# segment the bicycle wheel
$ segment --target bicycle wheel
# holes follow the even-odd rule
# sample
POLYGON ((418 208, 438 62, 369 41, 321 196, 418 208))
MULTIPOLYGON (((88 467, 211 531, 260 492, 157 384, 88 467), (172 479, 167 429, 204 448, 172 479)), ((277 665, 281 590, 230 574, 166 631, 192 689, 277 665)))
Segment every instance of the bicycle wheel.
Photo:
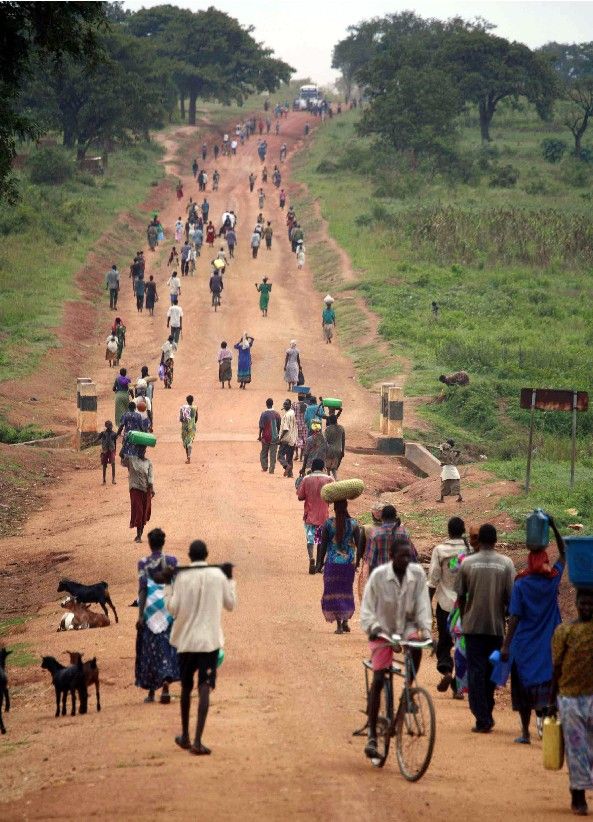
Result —
POLYGON ((409 781, 414 782, 420 779, 426 771, 430 763, 434 747, 436 728, 436 721, 433 703, 430 695, 425 689, 416 687, 402 692, 396 725, 396 754, 400 772, 409 781))
POLYGON ((381 693, 379 711, 377 721, 377 748, 379 755, 377 758, 372 758, 371 761, 374 767, 383 768, 388 755, 392 733, 393 721, 393 701, 392 684, 390 678, 386 675, 381 693))

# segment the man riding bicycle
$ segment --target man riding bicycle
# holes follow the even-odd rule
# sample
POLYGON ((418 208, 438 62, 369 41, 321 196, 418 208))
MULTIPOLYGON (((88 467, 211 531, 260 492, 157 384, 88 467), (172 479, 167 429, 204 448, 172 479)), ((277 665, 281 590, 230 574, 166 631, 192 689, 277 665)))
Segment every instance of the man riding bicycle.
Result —
POLYGON ((214 270, 212 274, 210 279, 209 284, 210 291, 212 295, 212 306, 215 306, 215 304, 220 305, 220 299, 221 293, 223 289, 223 282, 218 270, 214 270))
MULTIPOLYGON (((414 639, 431 639, 432 615, 426 575, 422 567, 415 561, 414 552, 409 540, 405 535, 396 535, 390 547, 391 562, 380 566, 372 572, 365 587, 360 614, 361 627, 368 634, 373 674, 373 680, 370 688, 367 708, 368 722, 368 740, 365 750, 366 756, 372 759, 378 757, 377 740, 377 721, 385 671, 391 668, 393 656, 393 648, 378 637, 382 634, 392 635, 396 634, 407 640, 414 639)), ((415 672, 419 669, 422 652, 421 648, 412 648, 411 652, 415 672)))

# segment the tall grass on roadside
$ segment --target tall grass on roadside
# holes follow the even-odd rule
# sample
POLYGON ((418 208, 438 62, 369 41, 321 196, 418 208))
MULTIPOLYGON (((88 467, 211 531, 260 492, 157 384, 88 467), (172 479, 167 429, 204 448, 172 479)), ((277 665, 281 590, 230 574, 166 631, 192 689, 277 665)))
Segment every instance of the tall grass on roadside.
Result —
MULTIPOLYGON (((103 177, 94 177, 86 173, 75 174, 62 185, 36 184, 29 182, 26 170, 23 174, 21 200, 16 206, 5 206, 0 215, 0 381, 29 373, 43 354, 57 343, 53 329, 60 325, 60 318, 64 302, 76 296, 72 277, 83 264, 90 250, 120 212, 136 208, 163 173, 158 161, 162 154, 161 148, 153 143, 133 147, 111 155, 108 173, 103 177)), ((127 261, 112 260, 123 266, 127 261)))

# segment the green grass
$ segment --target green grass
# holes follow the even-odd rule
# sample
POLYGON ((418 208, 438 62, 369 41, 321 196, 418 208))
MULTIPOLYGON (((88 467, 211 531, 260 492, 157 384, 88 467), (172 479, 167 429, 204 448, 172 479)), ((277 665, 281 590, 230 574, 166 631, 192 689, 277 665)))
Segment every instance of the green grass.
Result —
MULTIPOLYGON (((552 514, 563 532, 569 524, 580 523, 584 526, 583 534, 593 534, 593 460, 582 461, 577 468, 574 489, 569 489, 570 463, 541 460, 536 457, 532 464, 532 475, 530 493, 503 499, 500 504, 501 510, 506 511, 519 525, 518 530, 510 534, 510 539, 525 539, 524 523, 525 517, 536 507, 540 507, 552 514), (569 509, 577 510, 577 514, 569 513, 569 509)), ((496 461, 489 461, 486 466, 499 477, 524 484, 526 464, 524 459, 517 458, 512 460, 496 461)))
POLYGON ((22 616, 16 616, 14 617, 10 617, 0 620, 0 638, 4 638, 8 634, 14 631, 14 629, 23 626, 32 617, 22 616))
MULTIPOLYGON (((22 176, 22 194, 20 202, 15 207, 5 206, 0 217, 0 315, 2 319, 0 331, 0 381, 31 373, 42 354, 58 344, 53 330, 59 326, 64 302, 78 296, 72 277, 83 264, 90 250, 97 247, 97 240, 111 225, 120 212, 137 208, 163 174, 158 162, 162 150, 153 143, 126 149, 111 155, 107 174, 101 178, 94 178, 87 174, 77 175, 62 185, 33 185, 28 180, 26 169, 22 176)), ((129 249, 135 241, 133 235, 128 231, 129 249)), ((128 260, 117 260, 123 270, 128 260)), ((103 293, 97 289, 97 298, 103 293)))
MULTIPOLYGON (((592 168, 568 156, 555 166, 542 159, 540 145, 545 137, 569 139, 529 111, 504 109, 495 117, 492 146, 482 151, 474 115, 468 116, 461 129, 459 169, 446 175, 422 163, 416 172, 386 149, 372 149, 370 141, 356 136, 357 113, 344 113, 317 130, 309 147, 294 162, 295 177, 309 188, 297 203, 297 213, 314 239, 315 221, 310 204, 317 199, 334 239, 348 252, 357 281, 343 284, 339 262, 327 247, 311 243, 307 248, 319 291, 336 290, 338 320, 345 320, 345 337, 364 385, 399 372, 403 359, 411 363, 406 394, 437 396, 441 391, 438 374, 460 369, 470 372, 470 387, 445 389, 441 401, 419 407, 432 431, 422 439, 449 436, 489 457, 484 464, 507 478, 521 479, 525 466, 528 413, 518 408, 521 387, 590 388, 589 354, 593 338, 593 225, 590 218, 592 168), (361 320, 352 317, 353 300, 358 294, 380 318, 379 331, 389 348, 392 358, 365 353, 360 340, 361 320), (489 182, 497 167, 511 163, 520 175, 514 189, 491 187, 489 182), (431 312, 432 299, 440 304, 440 317, 436 323, 431 312), (342 301, 339 289, 349 289, 342 301)), ((587 485, 593 477, 593 414, 592 410, 578 416, 578 482, 572 494, 568 490, 568 460, 570 452, 570 415, 551 412, 537 414, 535 436, 536 456, 531 496, 508 499, 503 505, 520 520, 534 504, 547 504, 565 525, 572 518, 561 511, 577 507, 580 520, 590 529, 587 485)))
POLYGON ((30 651, 32 647, 31 643, 21 642, 12 642, 12 635, 20 633, 19 629, 27 623, 31 618, 30 616, 16 616, 0 620, 0 643, 10 649, 9 663, 11 667, 23 668, 35 664, 38 660, 38 656, 30 651))

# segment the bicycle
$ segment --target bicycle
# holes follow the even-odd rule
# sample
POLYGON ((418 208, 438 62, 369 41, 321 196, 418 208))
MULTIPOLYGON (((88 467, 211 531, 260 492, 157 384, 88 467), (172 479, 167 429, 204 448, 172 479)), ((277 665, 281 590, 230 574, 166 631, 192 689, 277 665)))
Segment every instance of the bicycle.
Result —
POLYGON ((213 292, 212 295, 212 306, 214 307, 215 311, 216 312, 221 303, 220 294, 219 292, 213 292))
MULTIPOLYGON (((434 706, 430 694, 425 689, 415 685, 416 674, 410 648, 432 648, 432 640, 406 641, 396 634, 390 637, 384 633, 378 636, 399 653, 403 649, 404 660, 394 660, 390 669, 384 671, 384 678, 381 694, 377 724, 377 744, 379 757, 370 759, 374 767, 382 768, 386 762, 392 737, 396 737, 396 754, 399 770, 406 780, 413 782, 418 781, 428 769, 433 753, 436 731, 436 720, 434 706), (393 676, 399 676, 405 679, 397 710, 394 712, 393 676)), ((368 703, 370 687, 374 674, 371 661, 364 660, 366 694, 368 703)), ((354 732, 353 736, 365 736, 368 728, 368 720, 364 727, 354 732)))

